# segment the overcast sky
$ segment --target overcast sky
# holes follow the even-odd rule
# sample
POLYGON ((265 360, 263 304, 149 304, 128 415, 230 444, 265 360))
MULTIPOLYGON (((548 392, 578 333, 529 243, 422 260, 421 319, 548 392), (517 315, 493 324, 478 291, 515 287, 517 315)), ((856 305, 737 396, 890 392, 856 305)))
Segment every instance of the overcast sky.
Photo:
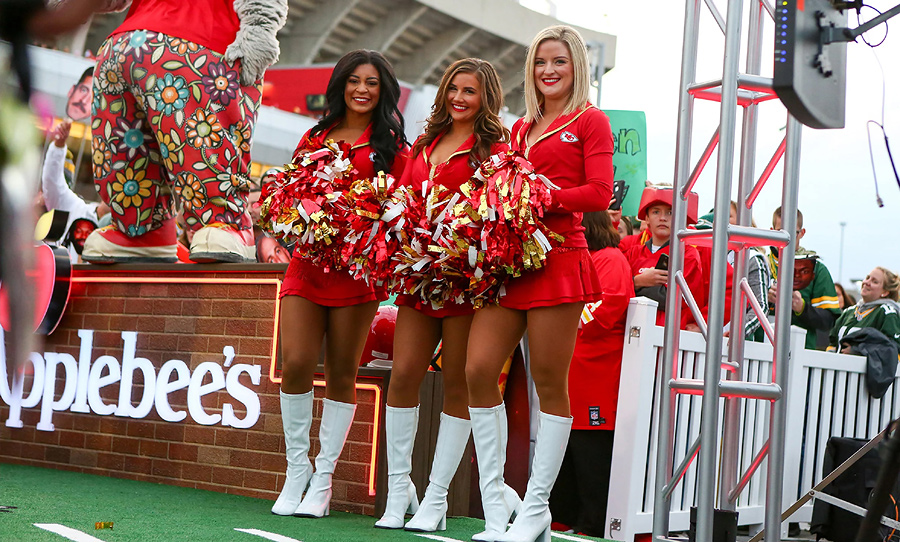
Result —
MULTIPOLYGON (((879 189, 885 207, 877 207, 866 133, 866 120, 881 120, 883 78, 874 55, 882 61, 887 94, 885 109, 885 128, 892 141, 894 156, 900 166, 900 27, 900 16, 889 22, 891 29, 884 44, 874 50, 862 43, 848 45, 848 71, 846 128, 839 130, 815 130, 803 127, 799 200, 807 233, 801 245, 820 254, 836 281, 862 278, 878 264, 900 272, 900 251, 896 221, 900 218, 900 190, 893 176, 880 131, 875 127, 872 132, 879 189), (846 222, 843 255, 841 259, 841 222, 846 222)), ((630 0, 626 2, 603 0, 555 0, 556 14, 560 20, 618 36, 615 66, 603 79, 601 108, 646 111, 648 131, 648 175, 653 182, 672 182, 673 177, 684 10, 683 0, 630 0)), ((701 8, 700 60, 698 66, 698 81, 720 78, 722 70, 724 38, 705 6, 701 8)), ((785 110, 778 100, 760 105, 756 178, 784 136, 785 110)), ((718 123, 719 103, 696 101, 692 165, 708 141, 718 123)), ((781 204, 782 160, 754 207, 754 217, 760 226, 771 226, 771 212, 781 204)), ((711 208, 714 199, 715 156, 694 189, 699 192, 702 212, 711 208)), ((763 56, 763 75, 772 76, 772 21, 767 16, 763 56)), ((522 4, 547 14, 550 5, 546 0, 521 0, 522 4)), ((884 24, 866 34, 874 44, 884 36, 884 24)), ((871 4, 885 12, 897 1, 869 0, 871 4)), ((724 15, 726 1, 714 1, 724 15)), ((856 14, 850 13, 851 27, 856 26, 856 14)), ((875 12, 864 10, 862 16, 871 18, 875 12)), ((740 70, 744 71, 743 52, 740 70)))

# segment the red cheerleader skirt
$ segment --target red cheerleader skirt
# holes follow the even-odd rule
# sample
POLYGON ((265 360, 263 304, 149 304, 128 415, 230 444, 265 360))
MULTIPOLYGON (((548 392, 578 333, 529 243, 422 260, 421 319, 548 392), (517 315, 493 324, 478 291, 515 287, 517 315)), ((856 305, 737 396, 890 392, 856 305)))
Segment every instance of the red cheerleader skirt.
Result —
POLYGON ((601 297, 601 282, 591 259, 589 251, 585 248, 561 248, 554 249, 549 252, 542 268, 538 270, 525 272, 518 278, 509 279, 505 284, 506 293, 499 300, 499 306, 517 310, 526 310, 569 303, 585 303, 598 301, 601 297))
POLYGON ((305 259, 297 257, 293 257, 286 271, 281 290, 280 296, 300 296, 319 305, 331 307, 338 307, 354 305, 375 301, 385 301, 388 297, 387 292, 382 288, 377 288, 362 281, 353 279, 347 270, 333 270, 329 272, 325 272, 305 259))
POLYGON ((427 316, 434 318, 442 318, 471 315, 476 311, 470 302, 461 303, 445 303, 443 307, 439 309, 435 309, 428 303, 422 301, 416 296, 405 294, 399 294, 394 303, 399 306, 404 306, 412 308, 427 316))

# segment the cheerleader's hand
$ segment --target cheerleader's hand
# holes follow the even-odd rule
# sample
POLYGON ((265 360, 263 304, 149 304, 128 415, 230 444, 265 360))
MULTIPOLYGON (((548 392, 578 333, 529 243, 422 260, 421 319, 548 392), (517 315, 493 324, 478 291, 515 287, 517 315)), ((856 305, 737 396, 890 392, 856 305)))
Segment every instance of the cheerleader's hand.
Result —
POLYGON ((235 0, 234 9, 240 21, 240 27, 233 43, 227 47, 224 58, 229 63, 241 58, 240 83, 244 86, 254 85, 262 78, 267 68, 278 60, 280 51, 276 34, 286 21, 288 7, 287 0, 235 0))

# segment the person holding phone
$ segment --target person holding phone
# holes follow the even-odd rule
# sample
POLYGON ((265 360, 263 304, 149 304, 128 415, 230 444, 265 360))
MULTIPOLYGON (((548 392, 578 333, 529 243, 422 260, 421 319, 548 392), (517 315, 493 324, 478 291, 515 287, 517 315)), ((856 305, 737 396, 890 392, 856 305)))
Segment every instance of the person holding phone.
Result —
MULTIPOLYGON (((635 295, 647 297, 654 300, 659 304, 657 314, 657 325, 664 325, 665 317, 668 276, 669 245, 672 234, 671 225, 673 191, 671 187, 647 187, 642 195, 638 218, 647 221, 650 238, 644 243, 631 246, 625 252, 633 274, 635 295)), ((696 248, 685 244, 684 259, 684 277, 695 296, 701 293, 703 283, 702 279, 700 255, 696 248)), ((697 223, 698 195, 692 192, 688 199, 688 224, 697 223)), ((680 327, 683 330, 692 319, 690 312, 685 306, 682 312, 680 327)))

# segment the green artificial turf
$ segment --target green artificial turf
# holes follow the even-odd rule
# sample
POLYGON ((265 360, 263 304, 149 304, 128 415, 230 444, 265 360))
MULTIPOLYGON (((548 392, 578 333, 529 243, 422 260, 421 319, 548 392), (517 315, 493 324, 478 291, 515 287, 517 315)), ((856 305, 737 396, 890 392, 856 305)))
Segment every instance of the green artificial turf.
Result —
MULTIPOLYGON (((65 537, 37 528, 33 524, 59 524, 79 531, 104 542, 132 541, 263 542, 267 538, 234 530, 251 529, 272 533, 305 542, 343 542, 347 541, 386 542, 413 542, 450 539, 466 541, 475 533, 483 529, 483 521, 470 518, 449 518, 446 530, 426 539, 409 532, 373 528, 375 518, 337 512, 322 520, 275 516, 270 513, 272 501, 199 490, 48 469, 2 464, 0 468, 0 507, 16 506, 9 512, 0 512, 0 538, 3 542, 64 541, 65 537), (95 522, 113 522, 113 529, 95 530, 95 522)), ((565 540, 600 540, 592 538, 566 536, 565 540)), ((565 539, 553 536, 557 542, 565 539)))

